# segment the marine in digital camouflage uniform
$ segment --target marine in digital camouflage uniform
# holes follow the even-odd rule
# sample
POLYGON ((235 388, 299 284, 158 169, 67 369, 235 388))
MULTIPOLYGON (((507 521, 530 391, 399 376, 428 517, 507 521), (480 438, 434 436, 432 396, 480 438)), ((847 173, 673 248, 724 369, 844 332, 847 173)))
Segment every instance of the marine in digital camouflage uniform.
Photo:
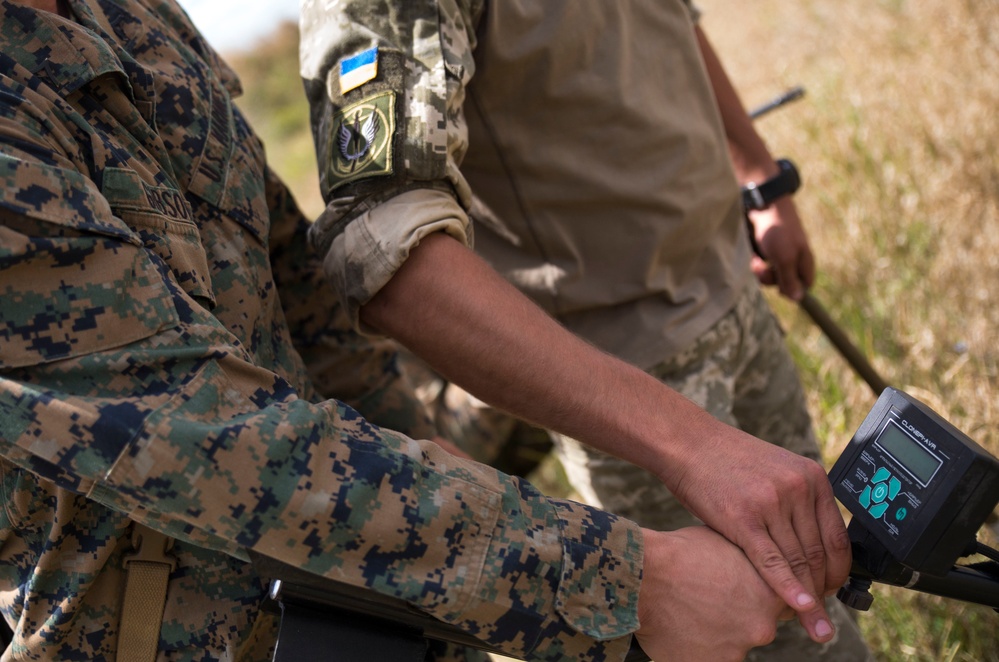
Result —
MULTIPOLYGON (((471 246, 478 254, 567 328, 597 346, 643 368, 723 421, 815 460, 820 460, 800 383, 777 324, 753 277, 739 189, 727 148, 726 132, 695 32, 698 10, 682 0, 629 2, 554 0, 521 3, 445 0, 405 0, 388 4, 366 0, 302 1, 302 73, 311 104, 322 190, 330 206, 313 227, 313 238, 352 318, 385 286, 423 237, 440 230, 471 246)), ((697 523, 654 475, 568 437, 555 434, 561 458, 576 489, 590 502, 664 531, 697 523)), ((776 644, 752 656, 773 660, 863 660, 871 655, 842 605, 832 600, 827 606, 839 633, 831 644, 815 645, 797 624, 783 628, 776 644)), ((508 420, 494 421, 477 400, 453 386, 433 398, 444 420, 466 426, 466 450, 480 458, 494 458, 509 429, 508 420)))
POLYGON ((513 654, 543 653, 547 659, 619 659, 630 642, 643 552, 637 525, 589 507, 544 497, 531 486, 379 425, 405 429, 416 439, 434 434, 396 371, 393 347, 360 338, 348 329, 304 240, 306 224, 285 189, 266 167, 262 146, 232 102, 240 84, 172 0, 68 0, 70 18, 0 0, 0 497, 0 608, 15 637, 3 660, 112 660, 115 656, 130 525, 136 521, 176 538, 177 568, 170 577, 159 647, 159 660, 265 660, 272 652, 276 624, 259 610, 266 589, 247 561, 249 549, 322 575, 400 598, 513 654), (322 399, 334 393, 358 405, 368 418, 341 401, 322 399))

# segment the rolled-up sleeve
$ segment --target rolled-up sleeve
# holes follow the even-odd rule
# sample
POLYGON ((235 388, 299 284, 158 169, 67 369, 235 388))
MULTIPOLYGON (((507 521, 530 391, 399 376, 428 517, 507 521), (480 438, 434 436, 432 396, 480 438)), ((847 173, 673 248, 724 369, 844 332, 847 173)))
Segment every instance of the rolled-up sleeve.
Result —
POLYGON ((472 201, 470 190, 458 167, 467 147, 467 129, 462 111, 465 89, 474 72, 475 24, 482 12, 481 2, 406 1, 385 12, 382 4, 365 0, 338 3, 329 9, 324 2, 304 0, 301 15, 301 71, 311 109, 311 119, 320 173, 320 187, 328 206, 310 231, 319 252, 327 255, 326 268, 355 322, 358 308, 372 298, 402 264, 413 247, 430 232, 444 231, 468 245, 472 239, 466 212, 472 201))
POLYGON ((467 214, 450 194, 432 189, 415 189, 398 195, 381 204, 367 207, 333 238, 326 250, 323 269, 341 295, 343 303, 355 327, 363 329, 359 320, 359 310, 390 280, 423 238, 435 232, 445 232, 468 246, 471 240, 471 226, 467 214))

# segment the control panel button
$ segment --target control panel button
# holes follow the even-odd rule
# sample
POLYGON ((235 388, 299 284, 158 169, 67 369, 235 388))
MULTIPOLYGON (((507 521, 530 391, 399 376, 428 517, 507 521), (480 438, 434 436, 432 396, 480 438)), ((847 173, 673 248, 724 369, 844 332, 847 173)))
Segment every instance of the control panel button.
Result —
POLYGON ((870 508, 869 512, 872 516, 876 518, 880 518, 885 512, 890 505, 886 502, 884 503, 877 504, 870 508))
POLYGON ((876 503, 880 503, 884 501, 888 495, 888 487, 883 483, 879 483, 873 487, 872 498, 876 503))
MULTIPOLYGON (((859 498, 860 504, 875 518, 880 518, 886 513, 891 503, 900 492, 902 487, 901 482, 885 467, 880 467, 875 472, 870 484, 866 486, 859 498)), ((907 513, 903 507, 894 512, 897 521, 903 520, 907 513)))
POLYGON ((870 507, 871 503, 871 496, 872 490, 870 486, 866 486, 861 495, 859 500, 862 506, 866 509, 870 507))

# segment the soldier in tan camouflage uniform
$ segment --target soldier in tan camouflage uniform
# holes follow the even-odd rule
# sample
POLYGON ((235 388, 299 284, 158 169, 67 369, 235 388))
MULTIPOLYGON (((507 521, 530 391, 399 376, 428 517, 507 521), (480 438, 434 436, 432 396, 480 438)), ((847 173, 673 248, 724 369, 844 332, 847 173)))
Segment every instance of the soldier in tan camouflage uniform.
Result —
MULTIPOLYGON (((302 7, 302 71, 312 108, 322 189, 329 205, 312 232, 355 324, 396 336, 446 376, 484 400, 532 421, 576 431, 557 435, 562 458, 576 487, 588 501, 651 527, 670 530, 698 522, 688 508, 723 531, 717 511, 695 504, 670 482, 668 469, 648 471, 633 436, 647 415, 606 399, 604 374, 559 345, 571 342, 526 314, 525 305, 479 271, 460 249, 473 245, 492 267, 564 326, 592 344, 647 371, 723 421, 816 461, 820 457, 794 367, 752 273, 795 299, 813 282, 814 262, 792 202, 786 198, 752 214, 759 242, 772 264, 752 262, 735 169, 741 182, 764 181, 778 169, 757 133, 696 21, 698 12, 683 0, 486 2, 479 0, 410 0, 387 3, 367 0, 304 0, 302 7), (587 415, 593 406, 620 406, 622 430, 587 415), (565 396, 564 412, 545 410, 554 392, 565 396)), ((828 604, 836 635, 817 629, 783 628, 778 653, 768 650, 766 659, 863 660, 870 654, 841 604, 828 604)), ((449 422, 469 426, 472 455, 488 460, 498 448, 488 444, 491 422, 476 398, 464 412, 446 400, 462 394, 452 387, 437 398, 449 422)), ((737 463, 727 450, 702 444, 700 462, 724 474, 737 463)), ((649 383, 648 408, 673 413, 669 399, 649 383)), ((752 498, 737 489, 728 493, 732 503, 752 498)), ((764 461, 762 455, 742 457, 745 463, 764 461)))
MULTIPOLYGON (((620 660, 637 631, 652 651, 674 647, 692 660, 709 653, 723 660, 769 638, 782 605, 736 547, 701 526, 678 534, 659 534, 591 507, 541 496, 532 486, 376 424, 385 424, 425 438, 434 433, 398 379, 392 348, 352 335, 319 277, 318 261, 304 243, 306 223, 264 161, 262 147, 232 102, 239 83, 172 0, 0 0, 0 496, 0 609, 16 635, 3 660, 112 660, 117 652, 130 532, 136 522, 176 538, 157 649, 159 660, 264 660, 274 645, 274 619, 259 610, 265 588, 247 561, 249 550, 348 583, 400 598, 512 654, 555 660, 620 660), (754 608, 732 614, 718 640, 683 642, 683 636, 732 595, 754 608), (355 403, 371 420, 341 401, 322 399, 334 393, 355 403), (659 604, 663 594, 683 609, 659 604)), ((812 498, 834 538, 842 533, 829 493, 812 498)), ((785 482, 798 466, 779 455, 763 463, 785 482)), ((830 574, 843 575, 849 554, 832 545, 830 574)), ((696 419, 691 428, 706 439, 718 428, 696 419)), ((704 474, 678 465, 676 475, 698 483, 704 474)), ((649 449, 664 464, 680 454, 649 449)), ((364 147, 348 134, 344 150, 364 147)), ((798 488, 793 502, 809 500, 798 488)))

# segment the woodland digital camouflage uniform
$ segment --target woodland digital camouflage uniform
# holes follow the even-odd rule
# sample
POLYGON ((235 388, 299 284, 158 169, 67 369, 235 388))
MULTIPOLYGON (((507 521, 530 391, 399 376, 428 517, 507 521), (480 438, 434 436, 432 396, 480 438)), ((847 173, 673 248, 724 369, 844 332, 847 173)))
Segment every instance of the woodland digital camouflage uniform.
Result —
POLYGON ((320 391, 352 398, 372 420, 427 438, 433 431, 401 384, 392 349, 350 333, 304 242, 305 221, 264 162, 262 147, 231 102, 239 84, 174 3, 166 0, 69 0, 74 21, 0 0, 0 455, 0 607, 16 636, 4 659, 110 660, 114 658, 129 524, 132 519, 175 537, 179 566, 171 576, 160 641, 160 660, 267 659, 274 641, 274 622, 258 610, 266 589, 247 561, 248 549, 341 581, 401 598, 513 654, 535 653, 547 659, 620 659, 635 627, 642 540, 636 525, 586 506, 545 498, 529 485, 372 423, 341 401, 321 399, 320 391))
MULTIPOLYGON (((474 229, 469 217, 494 232, 496 223, 482 220, 491 211, 480 204, 459 165, 477 146, 469 143, 465 113, 466 91, 477 69, 494 65, 508 73, 520 55, 542 82, 524 76, 525 89, 511 90, 494 70, 489 80, 519 100, 549 86, 558 103, 569 104, 573 88, 557 77, 574 64, 553 57, 536 43, 556 31, 547 27, 545 13, 608 17, 598 3, 518 3, 517 9, 470 0, 408 0, 389 3, 366 0, 302 0, 301 69, 310 103, 326 210, 311 229, 314 243, 327 257, 326 267, 356 325, 358 311, 392 276, 424 229, 411 211, 411 190, 449 191, 461 208, 443 208, 433 226, 472 246, 474 229), (391 94, 396 116, 393 124, 383 121, 360 171, 338 143, 351 117, 363 118, 373 100, 391 94), (378 73, 360 86, 342 86, 342 63, 354 54, 377 45, 378 73), (475 57, 479 39, 503 40, 505 34, 511 41, 496 62, 475 57)), ((820 459, 800 383, 777 324, 748 268, 748 241, 743 237, 742 275, 730 308, 721 308, 690 343, 671 354, 668 338, 661 341, 654 359, 643 364, 635 356, 625 356, 727 423, 816 460, 820 459)), ((698 523, 654 476, 610 455, 589 449, 575 440, 555 435, 570 480, 585 500, 651 527, 667 530, 698 523)), ((427 402, 436 407, 438 421, 469 454, 484 460, 495 458, 513 426, 509 418, 483 408, 480 401, 431 374, 423 379, 427 402)), ((813 643, 796 623, 782 628, 777 644, 752 653, 752 659, 783 660, 820 659, 835 662, 870 659, 870 654, 844 607, 832 600, 827 607, 838 630, 837 639, 823 647, 813 643)), ((532 133, 533 116, 503 124, 507 130, 522 129, 528 137, 514 140, 493 125, 484 131, 482 152, 517 152, 502 164, 529 161, 532 154, 557 153, 567 139, 532 133), (525 143, 535 150, 525 156, 525 143)), ((540 240, 533 234, 552 210, 543 204, 533 217, 530 195, 514 183, 519 173, 510 175, 509 192, 521 205, 508 205, 511 215, 531 217, 530 227, 496 251, 507 260, 499 270, 509 278, 513 269, 535 266, 517 250, 540 240)), ((636 243, 654 240, 632 225, 621 230, 617 218, 607 218, 603 228, 558 226, 556 232, 637 233, 636 243)), ((555 44, 577 54, 589 66, 614 49, 605 42, 555 44)), ((703 76, 703 71, 656 72, 664 78, 645 81, 684 94, 683 79, 703 76)), ((602 105, 593 112, 601 117, 634 117, 636 102, 633 98, 615 114, 602 105)), ((669 9, 696 21, 700 12, 687 0, 671 0, 669 9)), ((654 346, 657 331, 618 324, 618 335, 646 335, 654 346)), ((610 40, 628 38, 634 31, 626 25, 603 25, 610 40)), ((627 300, 608 305, 597 294, 592 303, 624 314, 633 304, 627 300)), ((476 78, 474 113, 483 117, 484 82, 476 78)), ((592 263, 632 260, 632 255, 590 255, 592 263)), ((731 188, 732 199, 738 203, 738 186, 722 177, 705 185, 731 188)), ((643 4, 635 2, 620 12, 630 18, 643 15, 643 4)), ((594 88, 616 88, 588 69, 594 88)), ((710 161, 714 152, 698 152, 688 162, 710 161)), ((604 125, 586 125, 593 140, 598 140, 604 125)), ((686 242, 705 231, 687 225, 686 242)), ((576 210, 571 193, 565 193, 564 208, 576 210)), ((741 206, 736 213, 737 231, 744 232, 741 206)), ((599 346, 605 335, 581 336, 599 346)), ((556 304, 545 308, 565 324, 556 304)), ((553 241, 555 251, 572 252, 566 246, 553 241)), ((504 176, 488 169, 482 179, 504 176)), ((519 113, 515 103, 499 108, 519 113)), ((616 324, 608 313, 603 326, 616 324)), ((659 10, 668 3, 648 2, 659 10)), ((605 144, 603 156, 616 147, 605 144)), ((652 198, 636 203, 652 206, 652 198)))

